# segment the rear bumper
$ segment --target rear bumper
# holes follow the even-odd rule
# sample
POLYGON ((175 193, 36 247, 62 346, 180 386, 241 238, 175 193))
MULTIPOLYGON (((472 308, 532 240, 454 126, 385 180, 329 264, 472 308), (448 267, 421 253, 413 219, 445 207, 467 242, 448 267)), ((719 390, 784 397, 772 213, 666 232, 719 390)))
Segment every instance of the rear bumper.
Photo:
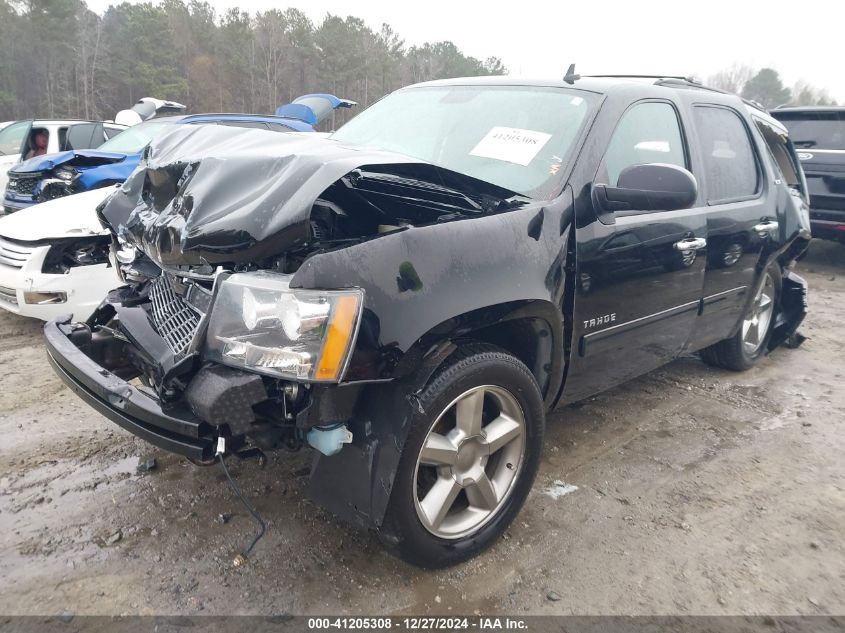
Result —
POLYGON ((206 460, 213 456, 216 432, 207 424, 186 410, 165 411, 159 401, 99 365, 92 359, 69 338, 73 330, 68 316, 45 323, 44 330, 49 361, 62 381, 98 412, 131 433, 162 449, 199 460, 206 460))
POLYGON ((803 321, 808 311, 808 287, 806 281, 794 272, 788 270, 783 274, 780 302, 781 309, 777 314, 768 346, 770 351, 793 336, 803 321))
POLYGON ((845 213, 842 213, 842 221, 812 218, 812 214, 810 220, 812 236, 816 238, 845 241, 845 213))

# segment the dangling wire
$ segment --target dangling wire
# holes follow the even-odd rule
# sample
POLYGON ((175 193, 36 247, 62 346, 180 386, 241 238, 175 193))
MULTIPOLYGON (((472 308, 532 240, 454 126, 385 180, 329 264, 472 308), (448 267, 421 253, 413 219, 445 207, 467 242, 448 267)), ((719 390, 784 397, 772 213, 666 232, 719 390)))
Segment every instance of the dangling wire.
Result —
MULTIPOLYGON (((258 513, 249 503, 245 498, 229 472, 224 460, 223 454, 218 452, 219 461, 233 490, 243 505, 259 525, 260 529, 258 533, 249 545, 240 554, 240 559, 246 559, 258 541, 262 538, 266 531, 266 525, 258 513)), ((239 561, 236 557, 235 561, 236 565, 242 564, 243 560, 239 561)))

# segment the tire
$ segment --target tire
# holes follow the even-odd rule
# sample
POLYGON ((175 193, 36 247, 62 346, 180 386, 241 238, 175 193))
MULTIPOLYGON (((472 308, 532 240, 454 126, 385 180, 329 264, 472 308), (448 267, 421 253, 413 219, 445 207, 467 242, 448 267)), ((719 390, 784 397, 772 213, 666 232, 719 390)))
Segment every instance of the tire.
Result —
POLYGON ((766 353, 771 336, 781 292, 782 278, 779 265, 775 263, 767 268, 763 276, 763 281, 754 299, 747 308, 737 333, 732 337, 718 342, 700 351, 701 358, 709 365, 735 371, 744 371, 754 366, 766 353), (754 349, 751 349, 750 340, 746 333, 746 324, 756 315, 758 319, 757 334, 754 341, 754 349), (768 296, 768 316, 764 326, 760 325, 761 298, 768 296))
POLYGON ((457 564, 478 554, 498 539, 519 512, 533 484, 541 456, 545 423, 545 407, 536 381, 526 366, 513 356, 492 345, 469 343, 459 348, 435 373, 419 395, 419 410, 407 405, 411 426, 399 463, 379 538, 390 551, 409 563, 425 568, 441 568, 457 564))

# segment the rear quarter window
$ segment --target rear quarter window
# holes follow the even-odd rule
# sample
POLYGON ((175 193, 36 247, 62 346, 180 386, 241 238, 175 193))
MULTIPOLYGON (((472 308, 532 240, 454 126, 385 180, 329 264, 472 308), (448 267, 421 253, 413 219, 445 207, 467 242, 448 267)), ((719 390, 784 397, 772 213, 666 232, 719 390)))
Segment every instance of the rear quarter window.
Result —
POLYGON ((787 137, 783 133, 764 121, 754 117, 754 121, 762 135, 765 141, 777 173, 789 186, 800 187, 801 182, 798 173, 797 163, 787 137))
POLYGON ((723 203, 753 197, 759 192, 759 169, 749 132, 739 114, 728 108, 716 106, 695 106, 694 117, 700 143, 703 162, 705 170, 708 204, 723 203))

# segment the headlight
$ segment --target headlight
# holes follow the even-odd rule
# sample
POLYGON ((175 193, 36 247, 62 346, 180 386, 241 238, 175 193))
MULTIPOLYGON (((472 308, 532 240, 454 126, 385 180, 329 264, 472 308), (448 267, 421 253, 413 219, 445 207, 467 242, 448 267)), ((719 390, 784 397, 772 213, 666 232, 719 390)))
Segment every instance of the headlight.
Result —
POLYGON ((358 289, 340 290, 315 290, 293 289, 289 287, 290 276, 268 272, 234 274, 221 281, 212 307, 206 339, 206 357, 224 364, 274 376, 320 382, 338 382, 345 371, 358 329, 363 302, 363 291, 358 289))
POLYGON ((66 273, 72 268, 80 266, 109 263, 109 245, 110 241, 108 236, 95 236, 70 240, 63 240, 52 245, 45 258, 42 267, 42 272, 50 274, 61 274, 66 273))
POLYGON ((73 181, 77 175, 77 171, 75 169, 68 167, 59 167, 54 173, 54 177, 63 181, 69 183, 73 181))

